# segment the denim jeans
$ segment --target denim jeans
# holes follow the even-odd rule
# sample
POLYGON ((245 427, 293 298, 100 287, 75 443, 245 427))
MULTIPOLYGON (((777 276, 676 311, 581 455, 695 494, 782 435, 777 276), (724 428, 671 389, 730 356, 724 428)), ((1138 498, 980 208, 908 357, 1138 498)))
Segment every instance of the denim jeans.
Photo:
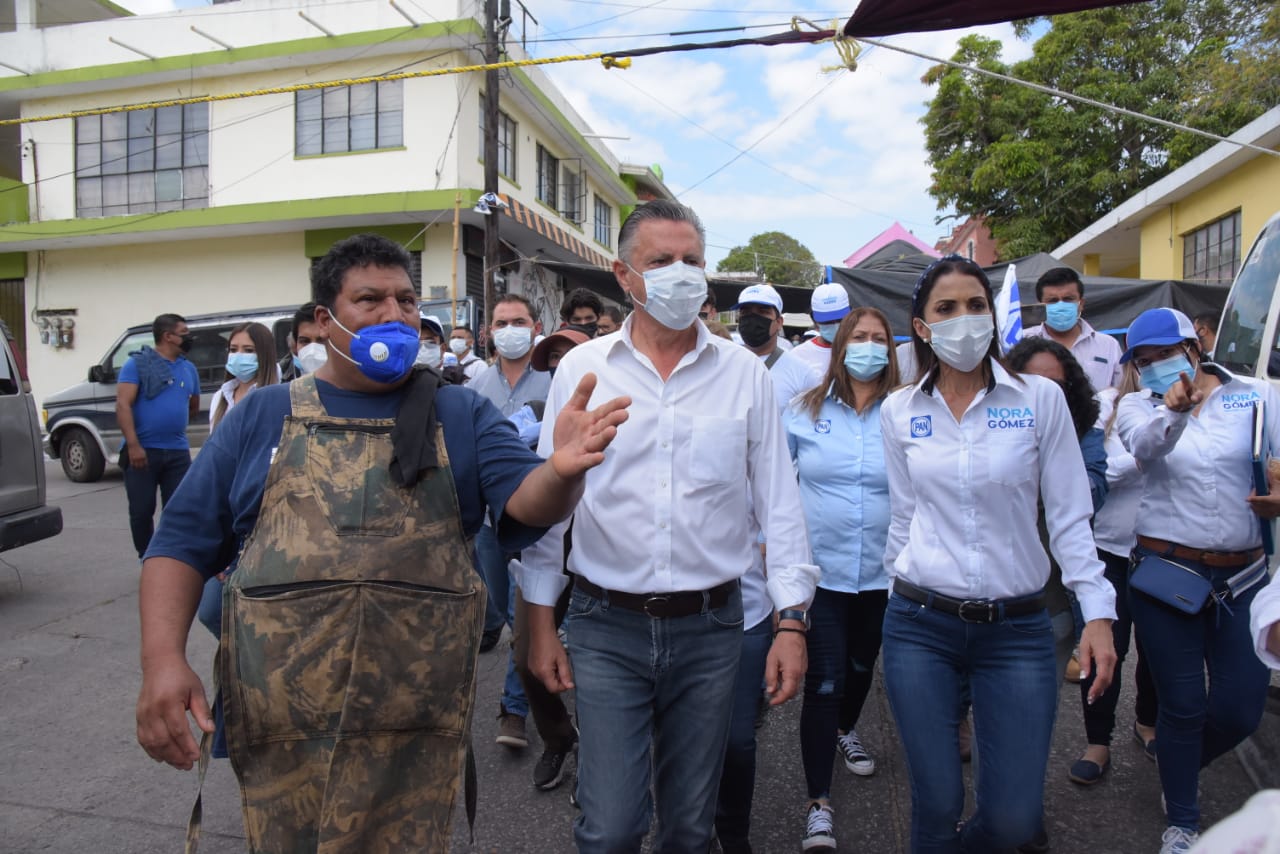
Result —
MULTIPOLYGON (((1100 549, 1098 553, 1105 566, 1105 578, 1115 587, 1117 619, 1113 623, 1113 644, 1118 658, 1110 687, 1091 705, 1087 699, 1094 680, 1094 673, 1080 683, 1081 702, 1088 744, 1110 746, 1116 722, 1116 712, 1121 690, 1122 665, 1129 651, 1133 622, 1129 601, 1128 576, 1129 559, 1100 549)), ((1145 726, 1155 726, 1157 712, 1157 704, 1155 687, 1140 643, 1135 641, 1135 654, 1138 659, 1135 669, 1135 715, 1138 722, 1145 726)))
POLYGON ((128 504, 129 520, 133 544, 140 560, 144 555, 154 532, 154 520, 156 509, 156 493, 158 487, 162 508, 167 503, 191 465, 190 451, 145 448, 147 467, 140 469, 128 465, 127 451, 121 451, 120 458, 128 504))
POLYGON ((885 611, 882 656, 886 689, 907 760, 912 792, 911 851, 917 854, 969 852, 987 854, 1011 850, 1033 838, 1040 822, 1045 774, 1057 701, 1053 628, 1045 610, 988 624, 969 623, 893 594, 885 611), (977 759, 976 811, 959 832, 957 828, 965 800, 957 733, 962 711, 962 698, 967 681, 972 698, 977 759))
MULTIPOLYGON (((486 525, 481 527, 475 539, 475 549, 477 569, 488 588, 490 607, 501 608, 503 624, 510 625, 515 630, 515 594, 517 586, 511 578, 508 568, 509 561, 514 555, 503 552, 492 528, 486 525)), ((508 662, 500 708, 505 712, 523 717, 528 716, 528 701, 516 671, 514 650, 508 655, 508 662)))
POLYGON ((808 660, 800 722, 800 744, 809 799, 820 799, 829 797, 837 731, 850 732, 855 726, 872 684, 876 660, 879 654, 888 590, 872 590, 851 594, 818 587, 810 609, 811 625, 807 636, 808 660))
POLYGON ((748 845, 756 766, 756 727, 762 693, 766 661, 772 642, 773 620, 767 618, 744 632, 740 662, 735 680, 728 740, 720 782, 715 821, 716 832, 722 847, 728 851, 748 845))
POLYGON ((581 810, 573 831, 579 852, 640 852, 654 806, 650 785, 652 773, 658 823, 653 852, 705 852, 709 849, 744 631, 741 592, 735 592, 724 606, 685 617, 655 619, 574 590, 565 622, 569 654, 575 682, 580 744, 577 797, 581 810))
MULTIPOLYGON (((1194 830, 1199 828, 1198 771, 1254 733, 1263 716, 1270 673, 1254 652, 1249 629, 1250 606, 1261 584, 1223 606, 1212 603, 1197 615, 1187 615, 1131 588, 1128 605, 1157 689, 1159 704, 1156 727, 1156 753, 1169 824, 1194 830)), ((1215 569, 1190 561, 1178 560, 1212 580, 1216 591, 1224 589, 1226 580, 1239 569, 1215 569)), ((1133 565, 1152 552, 1138 545, 1133 552, 1133 565)))

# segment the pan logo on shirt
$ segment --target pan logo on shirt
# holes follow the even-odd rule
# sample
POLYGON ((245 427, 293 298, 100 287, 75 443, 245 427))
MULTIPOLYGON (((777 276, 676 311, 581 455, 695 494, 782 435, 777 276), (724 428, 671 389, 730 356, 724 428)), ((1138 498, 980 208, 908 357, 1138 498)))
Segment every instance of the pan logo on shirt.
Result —
POLYGON ((931 415, 912 417, 910 421, 910 433, 913 438, 921 438, 930 437, 932 433, 931 415))
POLYGON ((1250 390, 1249 392, 1224 394, 1222 397, 1222 408, 1226 411, 1251 409, 1261 397, 1258 392, 1250 390))
POLYGON ((815 422, 815 432, 822 434, 829 434, 831 431, 831 424, 830 420, 824 419, 820 419, 815 422))
POLYGON ((988 428, 994 430, 1022 430, 1034 428, 1034 414, 1032 408, 1008 407, 987 407, 988 428))

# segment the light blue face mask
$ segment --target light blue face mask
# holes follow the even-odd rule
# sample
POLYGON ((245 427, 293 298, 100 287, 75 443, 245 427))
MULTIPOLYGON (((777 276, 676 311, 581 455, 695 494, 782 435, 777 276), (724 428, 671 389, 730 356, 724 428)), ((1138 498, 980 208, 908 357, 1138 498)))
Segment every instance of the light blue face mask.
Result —
POLYGON ((241 382, 248 382, 252 380, 258 371, 258 360, 256 354, 250 353, 236 352, 238 353, 229 353, 225 367, 228 372, 241 382))
POLYGON ((888 346, 871 341, 847 344, 844 362, 846 369, 851 376, 860 381, 868 381, 881 374, 888 363, 888 346))
POLYGON ((1196 370, 1184 353, 1156 362, 1140 369, 1139 374, 1142 385, 1150 389, 1156 394, 1163 396, 1175 383, 1179 382, 1180 374, 1185 373, 1190 378, 1194 378, 1196 370))
POLYGON ((1046 324, 1052 329, 1058 332, 1066 332, 1072 329, 1077 323, 1079 319, 1079 305, 1075 302, 1062 301, 1046 305, 1046 324))
POLYGON ((819 323, 817 328, 822 339, 828 343, 833 342, 840 325, 840 321, 836 321, 831 323, 819 323))

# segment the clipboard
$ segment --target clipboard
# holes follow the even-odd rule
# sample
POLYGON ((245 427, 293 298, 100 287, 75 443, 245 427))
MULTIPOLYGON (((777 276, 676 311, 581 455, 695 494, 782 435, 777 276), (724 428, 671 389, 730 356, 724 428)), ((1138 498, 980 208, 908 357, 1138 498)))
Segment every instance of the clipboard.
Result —
MULTIPOLYGON (((1268 463, 1270 454, 1266 441, 1264 401, 1260 398, 1254 402, 1251 443, 1251 463, 1255 493, 1260 496, 1269 495, 1268 463)), ((1273 529, 1271 520, 1259 517, 1263 550, 1268 557, 1275 553, 1273 529)))

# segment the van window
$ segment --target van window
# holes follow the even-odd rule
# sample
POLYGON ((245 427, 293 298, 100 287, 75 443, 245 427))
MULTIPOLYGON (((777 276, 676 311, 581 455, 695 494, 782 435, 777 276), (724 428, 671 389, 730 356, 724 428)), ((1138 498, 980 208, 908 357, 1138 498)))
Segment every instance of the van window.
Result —
MULTIPOLYGON (((1262 355, 1263 334, 1280 276, 1280 220, 1275 220, 1266 227, 1253 246, 1238 275, 1223 312, 1214 353, 1215 361, 1232 372, 1256 377, 1258 363, 1262 355)), ((1269 363, 1276 363, 1274 344, 1267 355, 1269 363)), ((1268 370, 1270 375, 1277 376, 1276 372, 1268 370)))
POLYGON ((18 379, 18 371, 8 351, 4 346, 0 344, 0 395, 17 395, 21 389, 18 379))
POLYGON ((114 373, 118 374, 120 370, 128 359, 130 354, 139 350, 143 346, 154 346, 154 338, 150 329, 127 336, 110 356, 110 364, 114 373))

